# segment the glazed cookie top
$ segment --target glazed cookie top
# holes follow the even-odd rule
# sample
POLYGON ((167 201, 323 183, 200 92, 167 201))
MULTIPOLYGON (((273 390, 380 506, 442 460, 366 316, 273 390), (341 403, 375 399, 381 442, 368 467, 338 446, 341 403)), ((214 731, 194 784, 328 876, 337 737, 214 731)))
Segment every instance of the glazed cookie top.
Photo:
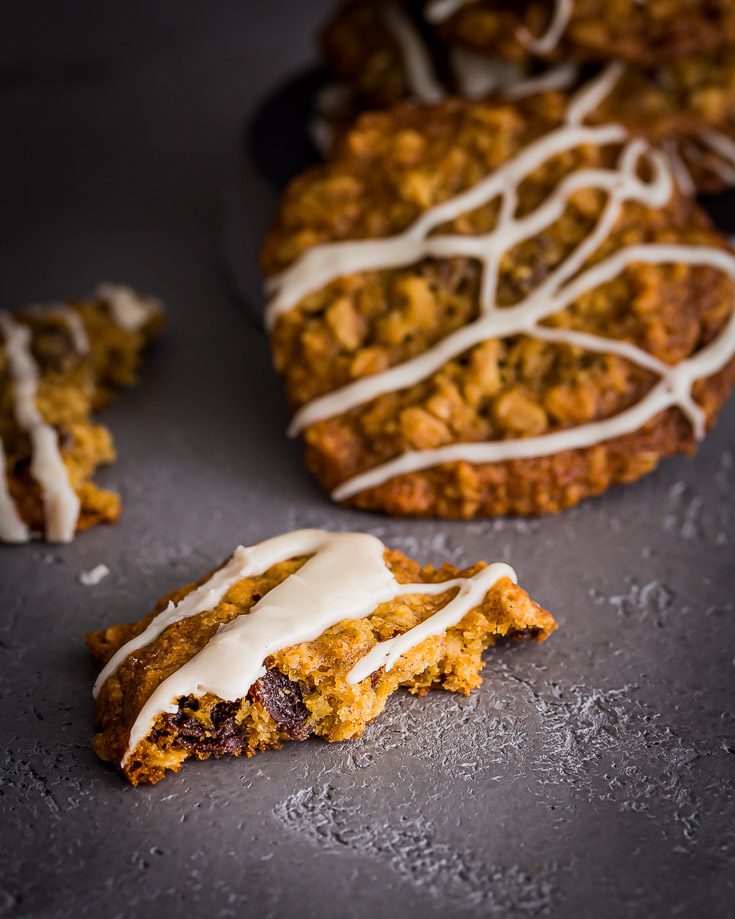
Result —
POLYGON ((618 79, 621 68, 613 66, 569 102, 558 94, 539 95, 513 107, 452 101, 433 107, 404 107, 362 118, 330 161, 292 183, 262 253, 271 296, 268 312, 275 358, 296 415, 292 428, 327 447, 321 475, 340 500, 397 475, 460 460, 476 463, 540 456, 586 446, 633 431, 670 406, 680 407, 700 437, 715 408, 698 404, 698 380, 722 370, 735 350, 735 323, 732 317, 734 258, 695 203, 677 194, 667 159, 616 124, 591 126, 584 123, 618 79))
POLYGON ((514 2, 499 0, 427 0, 424 11, 425 19, 434 24, 442 38, 488 54, 498 54, 517 60, 538 57, 553 59, 569 56, 578 61, 609 60, 611 56, 645 66, 651 66, 689 54, 711 52, 735 42, 735 5, 732 0, 530 0, 514 2))

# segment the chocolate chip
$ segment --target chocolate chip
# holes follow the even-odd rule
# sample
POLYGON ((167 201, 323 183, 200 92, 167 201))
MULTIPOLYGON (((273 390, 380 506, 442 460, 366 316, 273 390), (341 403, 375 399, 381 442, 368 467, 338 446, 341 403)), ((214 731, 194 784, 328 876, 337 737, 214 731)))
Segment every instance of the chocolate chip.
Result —
POLYGON ((304 703, 300 686, 277 669, 273 668, 266 671, 265 675, 254 684, 251 690, 251 696, 263 706, 281 731, 292 739, 303 740, 310 734, 308 725, 309 713, 304 703))

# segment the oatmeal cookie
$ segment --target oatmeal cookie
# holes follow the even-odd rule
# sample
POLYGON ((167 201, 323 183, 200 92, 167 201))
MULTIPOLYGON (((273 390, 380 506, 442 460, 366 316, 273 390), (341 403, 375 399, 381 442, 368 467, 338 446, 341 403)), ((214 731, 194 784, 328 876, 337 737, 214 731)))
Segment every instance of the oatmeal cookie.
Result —
POLYGON ((594 62, 610 60, 611 55, 635 65, 650 67, 691 54, 710 54, 735 44, 735 3, 731 0, 508 0, 426 0, 424 17, 434 24, 442 39, 481 52, 522 61, 530 57, 594 62))
MULTIPOLYGON (((322 151, 327 153, 332 138, 341 134, 361 111, 409 100, 431 104, 454 95, 469 99, 498 98, 516 100, 542 90, 576 90, 600 65, 578 67, 570 62, 549 64, 532 57, 520 63, 501 60, 502 48, 493 49, 493 57, 483 56, 457 45, 443 44, 421 27, 421 20, 405 6, 392 1, 354 0, 340 7, 322 33, 321 44, 326 62, 343 86, 341 92, 328 88, 316 118, 322 151)), ((735 184, 735 152, 720 141, 714 150, 709 142, 713 132, 727 135, 735 125, 735 49, 728 46, 715 52, 691 54, 647 67, 627 65, 607 97, 601 100, 591 119, 621 121, 630 131, 664 147, 672 157, 687 191, 714 192, 735 184)))
POLYGON ((99 466, 114 461, 115 451, 109 430, 93 422, 92 414, 107 403, 118 388, 133 385, 142 349, 163 323, 160 304, 150 298, 142 298, 127 288, 104 284, 89 299, 21 309, 13 313, 0 311, 0 472, 0 541, 25 542, 35 533, 53 542, 69 542, 76 531, 118 519, 121 510, 118 496, 95 485, 90 478, 99 466))
POLYGON ((332 742, 359 737, 367 724, 381 713, 392 693, 402 686, 419 696, 436 687, 467 694, 482 682, 483 650, 505 638, 543 640, 557 627, 553 618, 516 585, 514 571, 505 564, 478 564, 468 568, 422 566, 365 534, 301 530, 237 550, 225 564, 199 582, 165 596, 150 615, 135 624, 115 626, 87 635, 88 646, 103 669, 95 687, 97 701, 94 749, 103 760, 113 762, 132 784, 159 781, 168 770, 178 771, 186 759, 253 753, 314 735, 332 742))
POLYGON ((514 105, 453 100, 430 107, 405 106, 363 116, 344 138, 330 161, 293 181, 265 243, 261 258, 271 298, 268 313, 273 354, 295 416, 292 431, 304 434, 308 464, 335 499, 362 508, 409 515, 463 517, 554 512, 650 472, 665 455, 690 451, 713 423, 733 381, 735 257, 697 204, 678 192, 665 156, 616 124, 586 124, 614 74, 606 73, 570 101, 561 94, 537 95, 514 105))

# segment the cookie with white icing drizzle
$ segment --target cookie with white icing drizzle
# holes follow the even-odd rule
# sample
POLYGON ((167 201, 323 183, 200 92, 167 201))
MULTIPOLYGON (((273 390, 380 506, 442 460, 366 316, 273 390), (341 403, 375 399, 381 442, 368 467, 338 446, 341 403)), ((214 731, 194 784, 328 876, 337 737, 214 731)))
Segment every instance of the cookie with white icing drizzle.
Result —
MULTIPOLYGON (((602 59, 583 67, 567 59, 555 63, 538 56, 537 46, 545 47, 553 35, 560 39, 560 26, 572 8, 560 5, 555 16, 556 28, 530 44, 528 56, 521 61, 502 59, 508 50, 508 42, 486 43, 484 54, 455 43, 443 42, 422 22, 418 11, 400 0, 353 0, 339 7, 322 32, 320 42, 326 63, 341 83, 327 88, 319 99, 312 129, 319 150, 328 154, 340 133, 348 128, 361 111, 407 101, 434 103, 455 95, 469 99, 501 98, 515 101, 536 92, 556 90, 573 91, 609 60, 610 47, 605 48, 602 59)), ((635 134, 664 147, 670 155, 683 189, 689 194, 695 191, 716 192, 735 185, 735 156, 729 136, 735 128, 735 46, 725 46, 716 51, 691 53, 644 67, 629 64, 591 119, 620 122, 635 134)))
POLYGON ((617 76, 613 67, 570 102, 555 93, 534 97, 512 107, 454 101, 419 109, 408 107, 363 117, 329 163, 293 182, 262 254, 270 298, 268 313, 274 357, 295 414, 292 430, 304 434, 309 465, 336 500, 397 514, 456 516, 549 513, 643 475, 669 454, 692 451, 726 398, 735 372, 734 255, 697 205, 677 192, 667 158, 615 124, 587 126, 584 122, 617 76))
MULTIPOLYGON (((353 108, 361 109, 385 106, 408 100, 424 103, 435 103, 455 95, 476 100, 494 94, 507 98, 519 98, 540 91, 570 87, 576 79, 577 68, 569 63, 536 66, 532 60, 524 68, 499 56, 479 55, 458 45, 445 43, 433 36, 411 4, 401 0, 350 0, 337 8, 320 33, 319 42, 325 61, 334 74, 354 93, 353 108)), ((339 107, 340 118, 344 119, 346 106, 343 98, 339 107)))
POLYGON ((142 298, 128 288, 106 284, 88 299, 44 306, 33 305, 12 313, 0 310, 0 541, 22 544, 36 535, 59 543, 70 542, 76 531, 117 519, 121 510, 118 496, 95 485, 90 479, 96 468, 115 459, 114 448, 109 430, 93 422, 92 413, 104 405, 119 387, 133 384, 142 349, 161 324, 161 305, 150 298, 142 298))
POLYGON ((237 549, 226 563, 199 582, 165 597, 148 617, 133 625, 112 627, 87 636, 87 643, 103 668, 95 685, 97 730, 93 746, 100 757, 115 764, 133 784, 156 781, 191 757, 202 759, 221 754, 246 755, 314 734, 332 742, 358 737, 399 686, 421 696, 434 686, 466 694, 481 682, 482 650, 504 638, 544 640, 556 627, 553 617, 527 596, 509 565, 479 563, 467 569, 423 567, 368 534, 300 530, 237 549))
POLYGON ((551 60, 570 59, 580 62, 608 60, 613 52, 617 58, 638 66, 654 66, 695 53, 711 54, 735 43, 735 4, 730 0, 511 0, 425 0, 424 18, 432 24, 443 39, 486 54, 503 56, 519 61, 541 57, 551 60))

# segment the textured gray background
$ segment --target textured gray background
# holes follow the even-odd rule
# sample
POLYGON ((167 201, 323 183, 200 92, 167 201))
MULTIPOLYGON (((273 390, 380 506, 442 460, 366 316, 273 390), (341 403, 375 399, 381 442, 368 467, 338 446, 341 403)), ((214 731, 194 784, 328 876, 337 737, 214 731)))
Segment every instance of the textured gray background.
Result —
MULTIPOLYGON (((142 385, 103 414, 119 445, 120 461, 99 478, 123 493, 126 514, 118 526, 83 535, 70 547, 0 548, 1 798, 2 866, 0 916, 167 916, 184 907, 194 916, 538 916, 725 916, 733 912, 733 516, 735 404, 693 461, 675 459, 641 483, 551 519, 444 524, 389 520, 336 510, 318 493, 301 466, 299 446, 284 439, 286 412, 263 339, 231 304, 218 272, 222 188, 236 169, 242 120, 283 78, 310 63, 310 36, 323 4, 183 1, 175 2, 27 4, 0 31, 2 74, 2 303, 12 305, 87 291, 101 278, 130 282, 166 299, 170 328, 145 365, 142 385), (558 616, 561 628, 545 646, 503 650, 490 656, 485 685, 468 699, 437 693, 423 700, 399 697, 359 743, 329 746, 315 740, 251 759, 192 764, 153 788, 132 789, 90 750, 92 670, 80 639, 85 630, 140 616, 161 593, 203 572, 236 545, 297 526, 365 528, 425 561, 504 559, 517 566, 526 587, 558 616), (104 560, 113 573, 97 587, 81 587, 77 574, 104 560)), ((262 225, 269 196, 254 170, 244 184, 254 227, 262 225)))

